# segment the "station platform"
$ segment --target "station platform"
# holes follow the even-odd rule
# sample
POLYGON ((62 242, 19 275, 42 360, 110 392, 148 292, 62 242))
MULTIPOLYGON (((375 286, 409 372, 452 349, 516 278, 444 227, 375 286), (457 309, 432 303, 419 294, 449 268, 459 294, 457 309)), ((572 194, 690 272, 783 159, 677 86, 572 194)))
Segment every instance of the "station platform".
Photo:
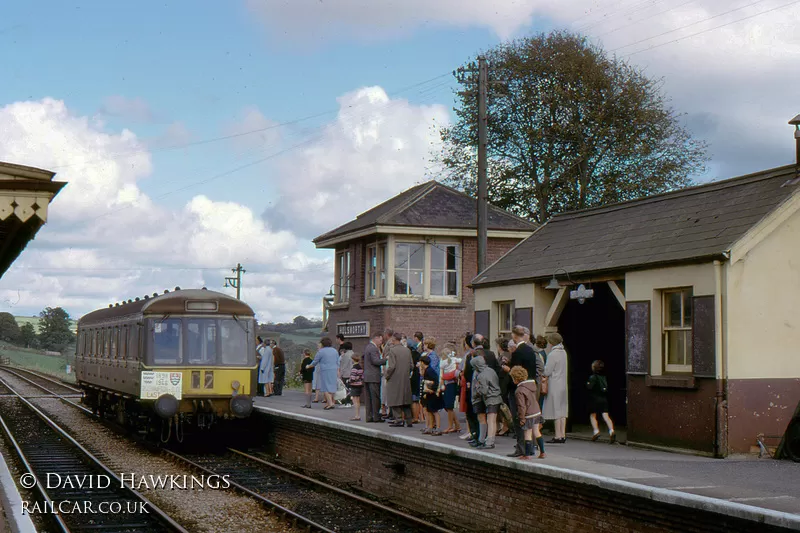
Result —
MULTIPOLYGON (((526 460, 507 458, 514 448, 514 439, 508 436, 497 437, 494 450, 474 450, 455 433, 441 436, 422 435, 422 426, 396 428, 384 423, 365 423, 363 405, 360 414, 362 421, 350 421, 356 415, 353 407, 341 406, 325 411, 321 403, 312 404, 312 409, 302 408, 306 398, 301 391, 284 390, 283 395, 255 399, 257 410, 272 416, 281 416, 364 435, 384 435, 394 440, 400 439, 406 444, 423 448, 434 446, 439 450, 463 451, 473 458, 485 457, 487 462, 538 464, 597 477, 631 483, 650 489, 668 489, 665 493, 699 496, 712 507, 715 501, 724 506, 747 507, 757 514, 759 509, 790 515, 791 521, 800 524, 800 464, 770 459, 738 458, 717 459, 610 444, 606 433, 596 442, 568 438, 565 444, 546 444, 550 437, 545 437, 546 458, 526 460)), ((461 427, 467 428, 462 415, 461 427)))

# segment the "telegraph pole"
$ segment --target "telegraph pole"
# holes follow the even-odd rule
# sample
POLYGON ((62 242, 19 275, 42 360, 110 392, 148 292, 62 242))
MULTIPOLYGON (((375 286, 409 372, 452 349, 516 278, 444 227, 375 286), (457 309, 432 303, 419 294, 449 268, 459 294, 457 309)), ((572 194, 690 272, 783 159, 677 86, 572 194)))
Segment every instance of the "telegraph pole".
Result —
MULTIPOLYGON (((485 56, 480 55, 478 59, 477 73, 478 77, 477 83, 478 87, 478 128, 477 211, 477 245, 478 253, 477 261, 478 273, 486 269, 486 256, 488 245, 487 225, 488 221, 487 139, 488 125, 487 101, 488 77, 488 65, 485 56)), ((470 79, 464 74, 475 74, 476 70, 474 63, 466 68, 462 67, 453 72, 462 84, 474 84, 474 78, 470 79)))
POLYGON ((236 277, 226 277, 224 287, 234 287, 236 290, 236 298, 240 300, 241 280, 241 275, 246 272, 240 263, 237 263, 237 267, 231 271, 236 274, 236 277))
POLYGON ((478 273, 482 272, 486 266, 486 253, 488 245, 487 225, 488 211, 487 153, 487 129, 488 125, 487 112, 487 98, 488 68, 485 56, 478 56, 478 171, 477 175, 478 187, 477 209, 478 239, 478 273))

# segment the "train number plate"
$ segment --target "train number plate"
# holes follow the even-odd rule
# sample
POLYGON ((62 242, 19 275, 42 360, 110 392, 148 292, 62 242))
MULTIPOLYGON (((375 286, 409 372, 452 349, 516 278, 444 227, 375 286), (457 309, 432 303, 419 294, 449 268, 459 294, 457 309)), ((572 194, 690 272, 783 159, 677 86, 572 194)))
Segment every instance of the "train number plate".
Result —
POLYGON ((182 372, 167 372, 143 371, 141 374, 141 381, 140 398, 144 400, 154 400, 164 394, 171 394, 178 400, 182 399, 182 372))

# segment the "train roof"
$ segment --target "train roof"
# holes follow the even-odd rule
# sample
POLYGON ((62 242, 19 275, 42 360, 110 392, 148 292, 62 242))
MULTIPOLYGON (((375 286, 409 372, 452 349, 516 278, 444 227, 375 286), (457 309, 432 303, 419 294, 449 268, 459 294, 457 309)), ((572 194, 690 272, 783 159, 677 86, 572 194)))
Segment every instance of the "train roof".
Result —
MULTIPOLYGON (((253 309, 244 302, 226 294, 205 289, 177 289, 174 291, 139 299, 135 301, 124 302, 88 313, 81 318, 78 323, 79 326, 97 322, 103 322, 130 315, 142 313, 147 314, 185 313, 194 311, 186 309, 187 302, 212 302, 216 304, 216 309, 204 311, 222 314, 227 314, 250 317, 255 314, 253 309)), ((198 309, 193 312, 202 312, 204 309, 198 309)))

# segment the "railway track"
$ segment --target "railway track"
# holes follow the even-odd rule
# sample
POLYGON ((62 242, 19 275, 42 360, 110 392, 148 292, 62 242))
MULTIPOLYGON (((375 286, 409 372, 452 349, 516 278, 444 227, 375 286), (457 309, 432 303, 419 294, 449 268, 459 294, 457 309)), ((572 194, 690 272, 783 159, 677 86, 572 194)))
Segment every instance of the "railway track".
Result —
POLYGON ((17 367, 0 366, 0 370, 7 372, 33 385, 43 389, 49 394, 57 395, 74 398, 80 398, 82 395, 82 391, 63 382, 37 372, 17 367))
POLYGON ((379 532, 406 533, 424 531, 443 533, 452 533, 452 531, 298 473, 255 456, 229 448, 224 455, 179 454, 168 450, 164 452, 175 459, 207 474, 228 475, 231 485, 257 499, 296 525, 305 527, 312 531, 331 533, 336 532, 358 533, 379 532))
POLYGON ((29 484, 35 483, 37 500, 28 502, 31 514, 47 514, 63 532, 98 531, 109 533, 188 532, 140 493, 125 486, 114 473, 45 414, 0 378, 0 386, 11 393, 0 397, 0 425, 9 445, 18 456, 29 484), (77 487, 81 479, 84 484, 92 483, 92 488, 77 487))

